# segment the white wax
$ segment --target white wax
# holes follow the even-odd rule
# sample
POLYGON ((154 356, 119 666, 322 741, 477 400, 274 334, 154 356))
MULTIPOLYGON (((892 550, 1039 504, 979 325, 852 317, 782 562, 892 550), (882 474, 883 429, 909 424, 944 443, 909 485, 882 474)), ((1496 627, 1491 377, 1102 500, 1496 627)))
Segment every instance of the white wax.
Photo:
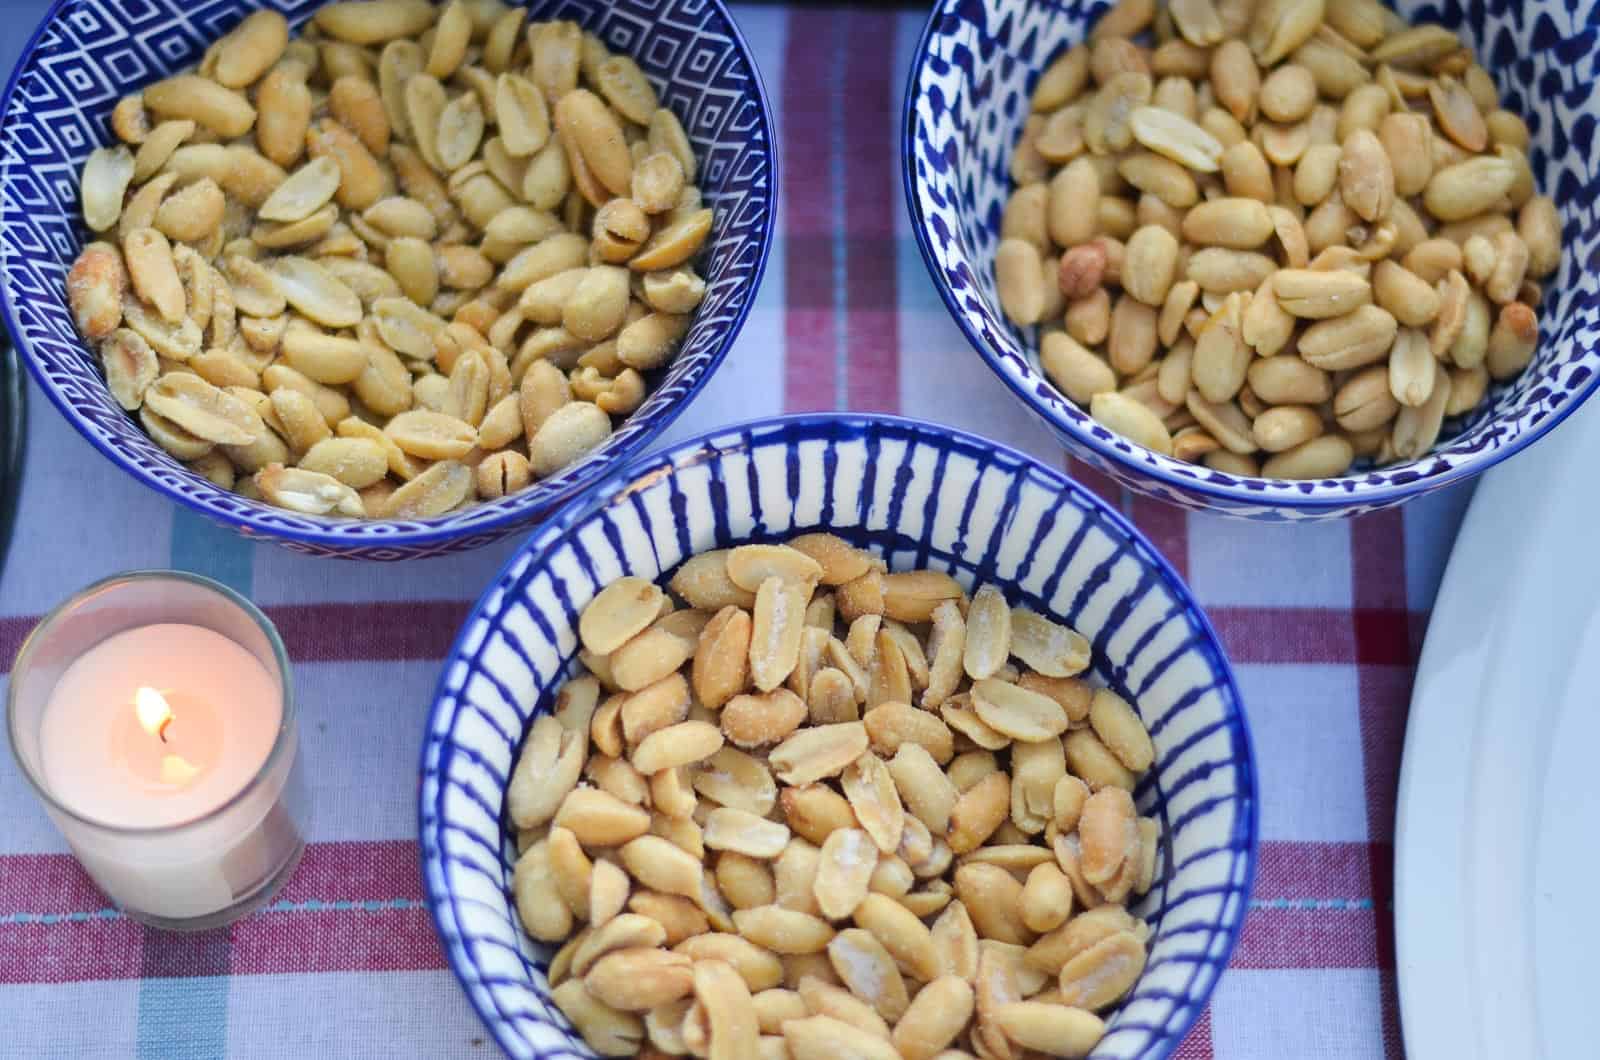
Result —
POLYGON ((67 668, 52 693, 41 722, 41 758, 46 784, 61 803, 82 815, 111 826, 145 828, 171 826, 199 818, 237 794, 262 770, 282 720, 281 692, 269 672, 256 657, 235 642, 211 630, 192 625, 160 624, 126 630, 96 645, 67 668), (136 704, 141 689, 154 689, 170 708, 171 720, 158 735, 141 726, 136 704))

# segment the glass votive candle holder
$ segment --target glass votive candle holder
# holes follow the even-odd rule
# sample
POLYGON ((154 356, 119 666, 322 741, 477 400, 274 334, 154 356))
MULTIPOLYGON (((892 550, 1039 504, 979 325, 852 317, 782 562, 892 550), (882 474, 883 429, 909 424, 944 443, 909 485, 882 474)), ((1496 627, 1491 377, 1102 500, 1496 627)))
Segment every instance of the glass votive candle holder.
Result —
POLYGON ((111 577, 88 587, 52 611, 25 640, 11 672, 7 705, 8 732, 16 761, 85 870, 114 903, 143 924, 170 930, 203 930, 229 923, 269 900, 292 874, 304 849, 304 802, 297 764, 298 733, 290 670, 283 644, 269 620, 250 602, 219 583, 183 572, 143 571, 111 577))

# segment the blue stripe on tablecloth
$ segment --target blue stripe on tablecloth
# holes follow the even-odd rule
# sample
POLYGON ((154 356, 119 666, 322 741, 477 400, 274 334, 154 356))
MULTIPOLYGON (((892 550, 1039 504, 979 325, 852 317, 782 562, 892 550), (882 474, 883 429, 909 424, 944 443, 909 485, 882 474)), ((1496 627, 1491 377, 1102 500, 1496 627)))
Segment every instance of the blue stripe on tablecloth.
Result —
MULTIPOLYGON (((230 984, 228 935, 225 930, 187 938, 154 931, 146 932, 138 1003, 137 1060, 212 1060, 226 1055, 230 984)), ((173 568, 199 574, 220 582, 248 598, 252 595, 254 546, 238 535, 182 508, 173 514, 169 559, 173 568)))
POLYGON ((173 517, 171 536, 171 564, 174 568, 205 576, 224 584, 248 598, 252 593, 254 545, 231 530, 225 529, 187 509, 175 509, 173 517))

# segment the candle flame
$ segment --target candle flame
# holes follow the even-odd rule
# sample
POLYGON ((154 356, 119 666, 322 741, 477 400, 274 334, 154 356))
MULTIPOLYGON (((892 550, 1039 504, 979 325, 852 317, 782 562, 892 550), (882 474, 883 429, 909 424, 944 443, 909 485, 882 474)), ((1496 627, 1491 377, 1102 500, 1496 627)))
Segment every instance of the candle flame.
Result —
POLYGON ((160 736, 165 743, 165 729, 172 721, 173 715, 167 700, 159 690, 142 685, 136 690, 134 704, 136 715, 142 728, 152 736, 160 736))

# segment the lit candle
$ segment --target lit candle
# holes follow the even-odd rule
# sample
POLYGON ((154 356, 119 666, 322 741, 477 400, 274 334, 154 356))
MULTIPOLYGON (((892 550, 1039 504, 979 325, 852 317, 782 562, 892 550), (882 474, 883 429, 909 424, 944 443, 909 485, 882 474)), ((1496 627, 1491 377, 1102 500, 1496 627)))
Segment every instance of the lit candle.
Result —
POLYGON ((183 575, 139 574, 92 587, 50 616, 27 641, 13 670, 9 706, 13 748, 78 858, 107 895, 138 919, 164 927, 198 928, 229 921, 265 899, 290 873, 304 845, 290 805, 295 735, 287 675, 277 637, 261 613, 219 585, 183 575))
POLYGON ((69 666, 52 692, 42 720, 41 753, 46 784, 58 799, 79 813, 118 827, 170 826, 200 817, 239 793, 264 765, 281 721, 281 693, 265 666, 238 644, 208 629, 192 625, 158 624, 123 631, 94 646, 69 666))

